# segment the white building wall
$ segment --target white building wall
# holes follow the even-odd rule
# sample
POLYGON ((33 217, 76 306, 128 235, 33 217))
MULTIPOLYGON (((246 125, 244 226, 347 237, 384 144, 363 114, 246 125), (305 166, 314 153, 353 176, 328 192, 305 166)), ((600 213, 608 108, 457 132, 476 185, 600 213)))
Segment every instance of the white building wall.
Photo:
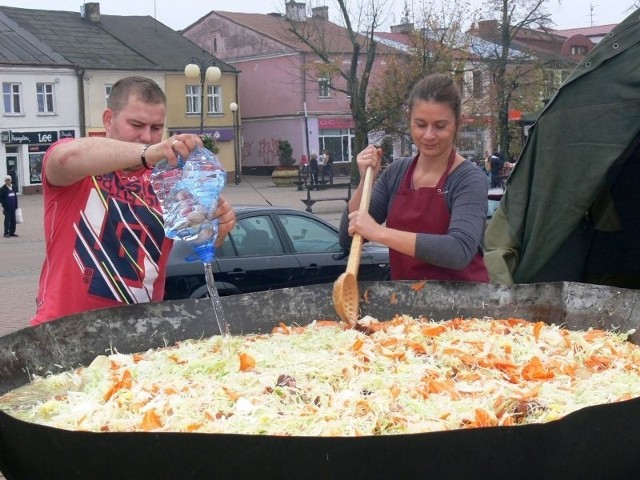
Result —
POLYGON ((78 79, 74 69, 68 68, 5 67, 0 74, 0 83, 18 83, 21 88, 21 113, 7 113, 3 97, 0 121, 0 175, 11 173, 16 177, 18 187, 22 193, 35 193, 40 191, 39 173, 34 171, 49 145, 64 136, 80 136, 78 79), (41 82, 54 84, 54 113, 38 113, 36 84, 41 82))

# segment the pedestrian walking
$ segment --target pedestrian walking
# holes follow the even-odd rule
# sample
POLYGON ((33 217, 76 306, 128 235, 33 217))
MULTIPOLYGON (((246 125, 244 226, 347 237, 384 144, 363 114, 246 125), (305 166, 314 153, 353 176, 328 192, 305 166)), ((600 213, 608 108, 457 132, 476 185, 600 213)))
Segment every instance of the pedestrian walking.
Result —
POLYGON ((316 154, 312 153, 310 157, 309 165, 310 179, 310 185, 315 188, 318 184, 318 172, 319 168, 318 163, 318 158, 316 154))
POLYGON ((18 206, 17 187, 12 183, 13 181, 11 176, 8 175, 4 177, 4 185, 0 189, 0 202, 3 208, 4 220, 4 238, 15 237, 19 237, 16 233, 16 213, 18 206))
POLYGON ((498 152, 494 152, 490 158, 490 168, 491 188, 503 188, 502 179, 503 167, 504 163, 501 157, 498 152))
POLYGON ((325 183, 325 176, 329 176, 329 183, 333 185, 333 171, 332 167, 333 163, 333 159, 329 153, 329 151, 325 149, 324 151, 323 160, 322 183, 325 183))

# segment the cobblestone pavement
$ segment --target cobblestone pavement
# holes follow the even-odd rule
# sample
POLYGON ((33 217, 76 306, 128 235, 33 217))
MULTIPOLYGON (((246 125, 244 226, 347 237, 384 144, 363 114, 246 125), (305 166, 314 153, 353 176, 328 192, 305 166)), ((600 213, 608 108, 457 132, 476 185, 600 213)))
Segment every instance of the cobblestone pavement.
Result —
MULTIPOLYGON (((40 271, 45 255, 42 195, 20 195, 18 204, 23 210, 25 222, 17 226, 16 232, 20 237, 6 238, 0 237, 0 296, 2 304, 0 311, 0 336, 28 327, 28 322, 35 312, 35 301, 40 271)), ((302 210, 306 208, 301 199, 305 198, 306 191, 298 191, 296 187, 276 187, 269 176, 244 176, 239 186, 232 183, 226 186, 223 195, 234 205, 244 204, 286 206, 302 210)), ((346 203, 338 201, 316 203, 313 207, 313 212, 336 226, 346 203)), ((319 198, 336 196, 336 190, 326 190, 313 193, 319 198)), ((344 182, 348 180, 336 178, 336 182, 344 182)))

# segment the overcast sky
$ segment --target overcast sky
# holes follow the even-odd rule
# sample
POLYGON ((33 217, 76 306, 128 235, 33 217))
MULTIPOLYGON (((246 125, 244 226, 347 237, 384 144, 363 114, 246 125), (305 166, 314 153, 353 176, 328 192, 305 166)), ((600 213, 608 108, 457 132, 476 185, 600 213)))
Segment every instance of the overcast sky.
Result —
MULTIPOLYGON (((263 13, 280 12, 284 10, 285 0, 100 0, 101 13, 113 15, 146 15, 155 16, 159 21, 176 30, 187 27, 212 10, 253 13, 263 13)), ((618 23, 630 14, 629 8, 635 0, 547 0, 547 10, 551 13, 557 28, 561 29, 618 23)), ((84 0, 0 0, 0 5, 28 8, 55 10, 79 11, 84 0)), ((420 0, 389 0, 394 5, 393 14, 387 23, 392 24, 399 24, 405 2, 410 6, 414 3, 418 5, 420 0)), ((307 5, 329 5, 330 16, 338 12, 333 0, 308 0, 307 5)), ((482 0, 470 0, 475 4, 482 4, 482 0)))

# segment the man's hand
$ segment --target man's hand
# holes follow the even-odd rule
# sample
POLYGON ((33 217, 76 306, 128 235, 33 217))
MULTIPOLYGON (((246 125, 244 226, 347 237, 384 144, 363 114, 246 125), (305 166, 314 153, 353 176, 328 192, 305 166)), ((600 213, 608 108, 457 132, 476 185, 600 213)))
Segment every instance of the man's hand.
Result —
POLYGON ((219 225, 218 238, 215 246, 218 247, 222 244, 227 235, 229 234, 236 224, 236 218, 235 213, 232 209, 230 203, 221 196, 220 195, 214 215, 219 221, 219 225))

